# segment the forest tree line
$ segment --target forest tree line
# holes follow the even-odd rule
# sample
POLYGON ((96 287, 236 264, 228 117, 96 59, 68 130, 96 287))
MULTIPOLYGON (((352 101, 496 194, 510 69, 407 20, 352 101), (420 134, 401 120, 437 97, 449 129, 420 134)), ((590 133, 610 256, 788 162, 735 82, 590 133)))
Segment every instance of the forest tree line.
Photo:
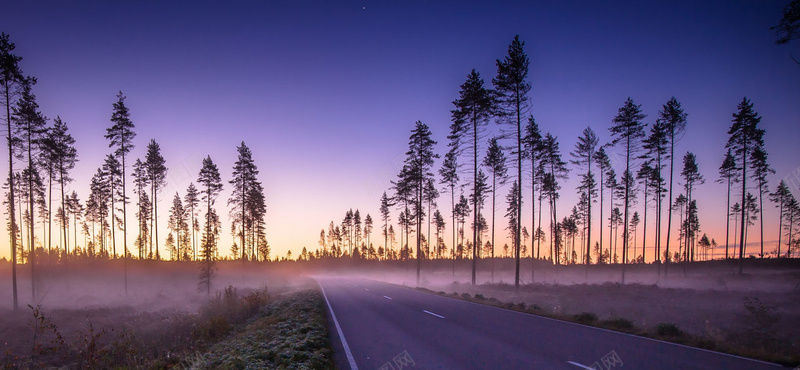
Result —
MULTIPOLYGON (((222 231, 221 218, 213 205, 223 187, 220 171, 210 156, 204 158, 196 182, 190 183, 182 196, 177 192, 172 197, 169 209, 160 211, 168 214, 167 228, 159 238, 159 198, 166 185, 168 168, 157 140, 148 141, 144 158, 132 158, 130 154, 137 144, 135 126, 122 92, 117 93, 105 135, 110 151, 91 178, 89 193, 82 196, 68 187, 74 180, 71 173, 79 159, 76 143, 65 119, 44 117, 34 93, 37 78, 24 74, 20 65, 21 57, 14 54, 15 44, 3 32, 0 36, 0 74, 6 126, 9 171, 3 186, 7 193, 3 199, 9 235, 13 282, 14 308, 18 306, 16 264, 30 264, 33 301, 38 297, 36 270, 47 263, 67 263, 71 261, 97 259, 119 259, 202 261, 200 288, 210 293, 211 280, 214 275, 214 261, 219 258, 219 241, 222 231), (127 218, 129 206, 134 207, 135 224, 127 218), (133 241, 128 239, 128 233, 135 234, 133 241)), ((231 233, 236 241, 231 248, 231 259, 259 261, 268 260, 271 254, 265 228, 266 200, 263 185, 258 179, 258 168, 247 145, 243 142, 237 148, 238 156, 229 181, 232 191, 227 203, 231 222, 231 233)))
POLYGON ((677 153, 676 145, 687 130, 688 116, 675 96, 667 101, 651 122, 631 97, 626 100, 611 120, 610 141, 602 144, 592 127, 586 127, 565 159, 557 137, 541 129, 530 110, 529 60, 517 35, 508 48, 508 54, 496 62, 497 71, 490 88, 474 68, 467 76, 453 104, 446 152, 435 177, 436 144, 427 124, 416 122, 410 136, 404 164, 392 186, 380 199, 380 232, 383 240, 377 248, 369 241, 373 219, 362 228, 358 210, 346 212, 341 223, 333 222, 320 232, 319 249, 311 253, 305 247, 299 258, 348 257, 381 260, 472 259, 474 283, 476 259, 496 257, 497 223, 501 224, 511 243, 502 246, 502 256, 516 259, 516 280, 519 284, 519 259, 525 257, 547 260, 555 264, 666 263, 712 259, 714 250, 724 245, 724 258, 745 258, 749 233, 754 226, 760 230, 758 257, 791 257, 800 252, 800 205, 783 179, 771 189, 766 176, 775 173, 768 160, 761 119, 750 100, 744 97, 733 112, 723 159, 715 175, 700 170, 694 152, 677 153), (726 186, 726 234, 720 242, 702 232, 695 190, 706 182, 706 177, 726 186), (575 175, 580 181, 575 191, 579 200, 567 215, 556 213, 563 182, 575 175), (778 242, 773 246, 764 246, 763 210, 771 205, 779 209, 778 242), (391 222, 391 209, 397 209, 397 230, 391 222), (530 224, 522 225, 522 212, 530 212, 530 224), (446 208, 440 208, 437 199, 448 194, 446 208), (452 236, 443 235, 447 222, 451 223, 452 236), (592 240, 592 227, 600 229, 598 240, 592 240), (611 165, 613 152, 621 157, 616 166, 611 165), (507 193, 501 195, 499 187, 511 183, 507 193), (653 245, 647 246, 648 233, 655 235, 653 245), (600 219, 593 219, 595 204, 600 219), (394 249, 399 235, 399 249, 394 249), (442 214, 449 211, 449 219, 442 214))

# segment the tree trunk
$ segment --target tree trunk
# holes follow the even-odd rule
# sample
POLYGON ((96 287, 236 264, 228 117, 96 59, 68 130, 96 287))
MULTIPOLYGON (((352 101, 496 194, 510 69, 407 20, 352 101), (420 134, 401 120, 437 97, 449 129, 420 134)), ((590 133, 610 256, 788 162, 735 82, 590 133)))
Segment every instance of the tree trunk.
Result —
POLYGON ((747 149, 747 138, 745 138, 743 151, 742 152, 742 184, 741 221, 740 240, 739 261, 738 272, 740 276, 742 273, 745 242, 746 213, 746 182, 747 184, 746 178, 747 160, 746 156, 748 152, 747 149))
POLYGON ((725 259, 729 259, 729 239, 730 231, 729 233, 730 217, 730 199, 731 181, 731 177, 730 170, 728 170, 727 179, 727 192, 726 215, 726 226, 725 259))
POLYGON ((10 107, 11 103, 10 96, 10 89, 8 81, 4 81, 4 94, 6 106, 7 130, 8 136, 7 136, 9 167, 8 177, 9 187, 9 193, 8 197, 10 225, 10 245, 11 249, 9 257, 11 259, 12 273, 13 309, 14 311, 18 310, 18 302, 17 279, 16 269, 18 252, 17 243, 17 229, 15 209, 15 190, 13 166, 13 155, 11 123, 11 114, 10 107))
POLYGON ((668 273, 668 266, 670 258, 669 254, 669 250, 671 230, 672 217, 671 217, 673 197, 673 184, 674 162, 674 144, 675 134, 673 125, 671 125, 670 130, 670 171, 669 190, 668 217, 668 223, 666 239, 666 251, 667 257, 664 268, 665 276, 666 277, 668 273))

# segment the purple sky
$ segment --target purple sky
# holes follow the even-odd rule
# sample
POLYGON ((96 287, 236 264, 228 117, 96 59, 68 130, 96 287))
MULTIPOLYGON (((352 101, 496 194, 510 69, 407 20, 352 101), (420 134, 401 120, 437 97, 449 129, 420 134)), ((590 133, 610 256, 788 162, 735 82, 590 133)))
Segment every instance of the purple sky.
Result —
MULTIPOLYGON (((668 98, 676 96, 690 117, 687 132, 675 152, 694 151, 707 181, 697 190, 702 230, 724 244, 724 186, 714 183, 724 151, 731 115, 744 95, 751 99, 762 118, 766 144, 776 174, 770 177, 770 188, 800 168, 800 67, 790 59, 791 52, 800 57, 800 42, 778 47, 770 27, 778 22, 786 1, 650 2, 633 1, 465 2, 366 1, 354 2, 136 2, 18 2, 2 4, 0 31, 10 34, 25 72, 40 79, 34 91, 46 116, 66 120, 76 141, 80 159, 72 186, 84 201, 88 193, 88 180, 110 150, 104 136, 117 90, 125 92, 138 135, 131 158, 141 158, 151 137, 160 143, 170 171, 160 207, 164 216, 175 191, 183 195, 190 181, 195 181, 203 157, 210 155, 219 166, 227 186, 216 209, 223 211, 237 146, 243 139, 252 149, 267 195, 268 240, 277 254, 317 247, 319 231, 331 221, 340 222, 348 208, 358 208, 378 219, 379 198, 399 172, 409 133, 417 119, 427 123, 444 153, 453 100, 468 72, 475 67, 489 84, 496 72, 495 59, 502 58, 515 34, 519 34, 531 59, 532 111, 542 129, 558 136, 566 160, 580 132, 588 125, 606 142, 612 118, 629 95, 642 106, 651 124, 668 98)), ((565 215, 575 202, 575 180, 564 184, 558 214, 565 215)), ((777 239, 777 214, 770 203, 765 218, 765 240, 777 239)), ((231 242, 227 217, 220 251, 226 254, 231 242)), ((448 196, 438 200, 447 220, 450 208, 448 196)), ((376 245, 381 238, 376 229, 371 238, 376 245)), ((2 247, 0 256, 8 256, 8 247, 2 247)), ((498 225, 498 236, 508 234, 498 225)), ((166 233, 165 217, 159 223, 166 233)))

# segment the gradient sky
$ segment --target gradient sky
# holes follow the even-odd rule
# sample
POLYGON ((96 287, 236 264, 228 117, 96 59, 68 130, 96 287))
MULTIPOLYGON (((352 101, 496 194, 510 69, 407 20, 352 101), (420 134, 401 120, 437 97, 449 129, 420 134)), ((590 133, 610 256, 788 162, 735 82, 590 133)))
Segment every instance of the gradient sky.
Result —
MULTIPOLYGON (((196 181, 202 158, 209 154, 219 166, 226 186, 217 207, 220 212, 227 199, 236 146, 244 140, 252 150, 267 194, 267 236, 275 254, 316 248, 319 232, 332 220, 339 223, 348 208, 358 208, 378 219, 379 198, 399 172, 413 123, 419 119, 430 126, 439 152, 444 153, 452 103, 469 70, 476 68, 488 83, 496 73, 495 60, 504 56, 515 34, 519 34, 531 59, 532 112, 543 130, 558 136, 566 160, 583 128, 590 126, 607 142, 612 119, 628 95, 641 105, 652 124, 662 104, 675 95, 688 113, 688 130, 675 151, 681 156, 688 150, 694 151, 707 182, 696 190, 702 231, 724 244, 725 186, 715 183, 732 115, 744 95, 751 99, 763 119, 766 147, 776 174, 769 178, 771 190, 781 178, 800 176, 800 67, 790 59, 791 52, 800 57, 800 42, 778 47, 770 27, 778 23, 787 0, 775 1, 502 1, 480 2, 367 1, 179 2, 147 1, 25 1, 5 2, 0 13, 0 31, 10 34, 25 73, 40 79, 34 91, 45 115, 65 119, 76 141, 80 160, 73 175, 78 180, 70 186, 84 201, 88 193, 88 181, 110 150, 104 137, 117 91, 124 91, 138 135, 130 158, 141 158, 151 137, 159 141, 169 169, 168 184, 160 196, 163 216, 175 191, 183 195, 190 181, 196 181)), ((574 179, 564 184, 558 213, 563 216, 576 202, 574 179)), ((769 202, 765 216, 765 240, 776 240, 777 213, 769 202)), ((225 218, 221 252, 226 253, 231 243, 229 220, 225 218)), ((439 201, 442 210, 449 210, 449 195, 439 201)), ((0 171, 7 174, 7 164, 0 160, 0 171)), ((380 237, 376 230, 371 237, 376 246, 380 237)), ((166 236, 166 216, 159 223, 166 236)), ((1 247, 0 256, 8 256, 8 247, 1 247)), ((499 236, 508 234, 498 225, 499 236)))

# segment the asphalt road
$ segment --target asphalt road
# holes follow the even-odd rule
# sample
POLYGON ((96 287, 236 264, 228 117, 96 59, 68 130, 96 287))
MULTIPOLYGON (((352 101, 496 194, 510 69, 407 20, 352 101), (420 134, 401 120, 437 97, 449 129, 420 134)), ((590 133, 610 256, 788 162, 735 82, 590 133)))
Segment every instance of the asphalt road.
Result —
POLYGON ((535 316, 420 292, 412 289, 364 279, 317 277, 327 300, 337 365, 341 369, 449 369, 643 369, 777 369, 776 365, 723 354, 535 316))

